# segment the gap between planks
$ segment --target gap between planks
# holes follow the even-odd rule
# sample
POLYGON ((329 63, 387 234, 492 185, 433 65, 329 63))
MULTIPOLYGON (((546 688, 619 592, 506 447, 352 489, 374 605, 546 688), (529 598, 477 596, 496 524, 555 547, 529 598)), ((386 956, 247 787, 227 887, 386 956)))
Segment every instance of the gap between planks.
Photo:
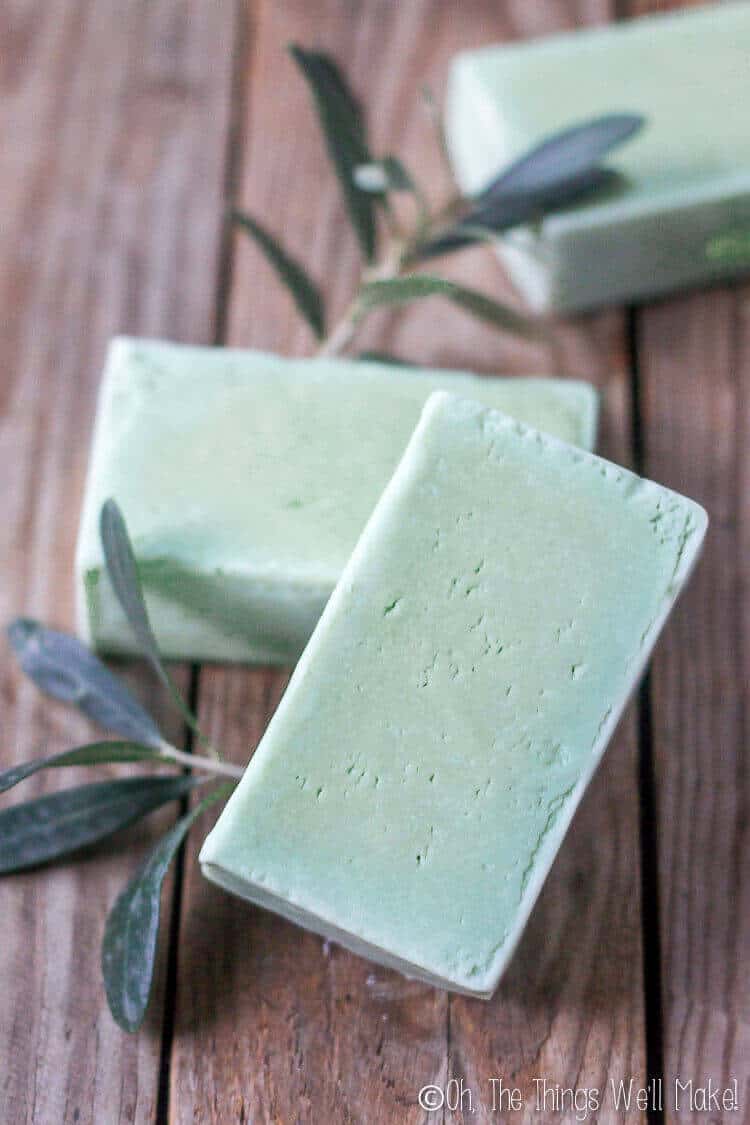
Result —
MULTIPOLYGON (((245 0, 234 0, 234 18, 229 117, 225 158, 223 202, 225 206, 220 238, 212 346, 222 346, 226 341, 228 302, 231 293, 234 237, 231 210, 235 203, 244 147, 242 128, 246 96, 246 76, 252 23, 245 0)), ((162 1025, 155 1117, 155 1125, 167 1125, 170 1114, 170 1093, 171 1063, 174 1044, 179 965, 179 947, 185 873, 185 847, 183 843, 176 858, 169 915, 162 1025)), ((199 715, 201 664, 190 665, 189 706, 193 715, 199 715)), ((186 751, 192 754, 196 741, 195 733, 186 726, 184 742, 186 751)), ((188 797, 181 802, 183 812, 187 811, 190 802, 188 797)))
MULTIPOLYGON (((641 915, 647 1082, 664 1079, 664 1055, 662 1002, 662 963, 660 941, 660 896, 658 862, 658 834, 652 710, 651 673, 650 662, 637 693, 640 816, 639 820, 641 871, 641 915)), ((637 310, 629 307, 626 314, 628 356, 631 375, 632 441, 633 464, 637 473, 643 476, 645 468, 645 422, 642 403, 641 376, 638 349, 637 310)), ((663 1110, 649 1103, 647 1118, 651 1125, 660 1125, 664 1118, 663 1110)))

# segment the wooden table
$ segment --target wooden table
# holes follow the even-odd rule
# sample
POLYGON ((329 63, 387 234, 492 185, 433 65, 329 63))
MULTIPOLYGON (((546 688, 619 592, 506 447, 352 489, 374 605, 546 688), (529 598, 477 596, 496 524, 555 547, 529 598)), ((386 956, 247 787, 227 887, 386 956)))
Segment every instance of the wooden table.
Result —
MULTIPOLYGON (((750 1121, 750 918, 747 835, 746 692, 750 667, 750 611, 746 593, 750 539, 750 286, 735 285, 566 322, 553 349, 520 344, 440 305, 374 317, 361 340, 420 361, 489 371, 566 373, 591 378, 605 391, 603 451, 702 501, 713 518, 705 556, 656 653, 650 676, 624 721, 565 843, 511 969, 492 1003, 456 998, 377 968, 219 892, 200 878, 195 858, 207 823, 194 836, 165 891, 159 980, 146 1025, 136 1037, 119 1032, 106 1010, 99 974, 99 944, 106 912, 155 833, 144 827, 80 862, 0 883, 0 1122, 362 1122, 576 1120, 569 1104, 535 1113, 535 1077, 557 1088, 604 1088, 598 1121, 619 1120, 607 1084, 666 1075, 664 1119, 691 1120, 673 1111, 673 1080, 738 1084, 740 1110, 725 1121, 750 1121), (421 1086, 452 1081, 472 1093, 473 1107, 426 1114, 417 1102, 421 1086), (523 1090, 523 1113, 492 1113, 491 1078, 523 1090)), ((449 58, 459 48, 625 17, 650 5, 602 0, 257 0, 9 0, 0 13, 0 199, 2 619, 24 612, 67 629, 73 625, 72 557, 96 391, 108 336, 123 332, 307 353, 313 342, 255 248, 227 230, 228 198, 262 216, 323 281, 330 308, 341 311, 355 283, 359 260, 303 85, 283 49, 289 40, 325 47, 340 59, 369 109, 374 147, 409 155, 438 199, 445 186, 429 126, 416 97, 423 82, 442 92, 449 58)), ((265 669, 181 669, 211 733, 241 763, 256 743, 285 685, 285 675, 265 669)), ((2 656, 3 763, 86 739, 86 722, 42 699, 2 656)), ((481 248, 452 258, 445 272, 490 290, 506 286, 492 255, 481 248)), ((26 796, 66 783, 49 775, 27 783, 26 796)), ((157 695, 147 674, 132 668, 131 681, 147 697, 157 695)), ((627 1121, 663 1118, 632 1108, 627 1121)))

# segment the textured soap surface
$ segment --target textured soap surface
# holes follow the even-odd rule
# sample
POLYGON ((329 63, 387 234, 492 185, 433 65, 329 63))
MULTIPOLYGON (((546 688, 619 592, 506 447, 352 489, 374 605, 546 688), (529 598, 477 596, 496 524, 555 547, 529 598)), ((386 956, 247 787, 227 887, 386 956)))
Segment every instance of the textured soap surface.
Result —
POLYGON ((690 500, 465 399, 438 392, 430 398, 404 457, 360 539, 247 771, 201 851, 203 870, 214 881, 385 964, 454 989, 490 995, 525 923, 565 829, 703 540, 706 513, 690 500))
POLYGON ((299 656, 361 531, 403 451, 427 396, 437 388, 454 388, 584 447, 593 445, 598 397, 589 384, 566 380, 522 378, 494 379, 348 361, 288 360, 256 352, 186 347, 144 340, 118 339, 112 343, 102 384, 77 552, 79 627, 85 637, 106 650, 129 651, 133 641, 104 572, 98 530, 100 505, 111 495, 122 507, 134 545, 153 624, 163 654, 179 658, 292 662, 299 656))
POLYGON ((452 64, 445 121, 454 165, 462 187, 470 193, 483 187, 504 165, 553 132, 598 115, 613 112, 640 112, 648 119, 642 132, 606 160, 626 178, 621 189, 547 218, 537 232, 522 230, 504 240, 502 252, 517 283, 535 307, 564 309, 586 307, 727 276, 750 269, 750 136, 744 124, 750 50, 750 5, 730 3, 705 9, 648 17, 584 31, 464 53, 452 64))

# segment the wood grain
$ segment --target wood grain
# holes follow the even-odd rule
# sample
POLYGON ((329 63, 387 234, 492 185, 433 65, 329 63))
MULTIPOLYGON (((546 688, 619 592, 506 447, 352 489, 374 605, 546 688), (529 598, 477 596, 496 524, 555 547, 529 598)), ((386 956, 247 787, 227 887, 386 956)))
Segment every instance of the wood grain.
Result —
MULTIPOLYGON (((0 457, 3 467, 3 518, 0 522, 0 606, 3 622, 22 611, 68 629, 73 623, 73 552, 95 395, 107 338, 116 331, 168 334, 207 343, 213 336, 234 18, 233 3, 168 0, 124 5, 107 0, 50 4, 19 0, 0 11, 0 95, 2 222, 0 226, 0 350, 0 457)), ((0 1121, 7 1122, 153 1122, 157 1097, 163 991, 160 982, 147 1027, 136 1037, 121 1034, 106 1011, 99 971, 99 945, 106 913, 153 832, 144 824, 76 864, 1 882, 0 994, 0 1121)), ((90 739, 91 728, 72 714, 43 700, 17 675, 6 649, 2 657, 3 764, 90 739)), ((23 797, 66 783, 64 778, 39 776, 24 786, 23 797)), ((68 783, 80 783, 91 774, 78 770, 68 783)), ((147 692, 147 680, 135 675, 137 689, 147 692)))
MULTIPOLYGON (((525 1091, 525 1120, 540 1119, 534 1112, 535 1075, 563 1085, 601 1085, 625 1076, 646 1080, 642 995, 636 731, 631 711, 571 831, 506 982, 492 1004, 453 998, 381 970, 206 885, 198 872, 195 844, 187 861, 170 1104, 171 1121, 251 1121, 413 1122, 425 1120, 416 1098, 421 1085, 463 1077, 474 1093, 474 1121, 498 1120, 491 1110, 490 1077, 502 1077, 525 1091)), ((462 47, 609 17, 607 4, 502 6, 480 0, 346 3, 331 0, 311 6, 287 1, 253 5, 245 73, 244 158, 238 201, 277 231, 323 283, 332 316, 340 315, 357 281, 358 257, 302 85, 284 54, 287 41, 320 45, 340 59, 368 109, 374 147, 406 155, 437 200, 449 187, 416 93, 423 82, 441 92, 451 54, 462 47)), ((606 392, 604 449, 622 461, 630 457, 630 405, 623 318, 614 312, 561 327, 553 350, 516 342, 435 303, 401 313, 381 313, 363 328, 357 347, 383 347, 416 360, 496 372, 566 372, 594 379, 606 392)), ((228 343, 309 354, 312 339, 255 249, 242 238, 235 246, 228 343)), ((202 717, 221 744, 228 744, 235 760, 244 761, 260 736, 286 680, 276 672, 211 669, 201 673, 202 717)), ((445 262, 447 275, 512 296, 491 254, 472 251, 445 262)), ((598 1120, 614 1119, 607 1106, 598 1120)))
MULTIPOLYGON (((674 1079, 725 1086, 737 1078, 742 1106, 750 1105, 750 991, 747 968, 750 958, 750 853, 748 846, 747 690, 750 679, 748 616, 739 610, 747 590, 749 533, 748 464, 750 365, 750 287, 679 298, 640 312, 638 332, 643 397, 645 472, 705 505, 711 521, 703 559, 656 652, 651 680, 658 825, 658 864, 664 1006, 663 1021, 665 1073, 675 1122, 674 1079)), ((732 1112, 713 1120, 737 1120, 732 1112)))
MULTIPOLYGON (((740 285, 648 305, 634 312, 629 340, 620 311, 561 324, 551 349, 517 343, 437 303, 373 317, 360 332, 358 348, 382 347, 418 361, 485 371, 569 373, 590 378, 606 390, 603 451, 618 461, 632 460, 629 360, 636 359, 638 454, 646 473, 703 501, 712 519, 705 558, 655 654, 642 752, 655 780, 656 857, 646 856, 657 897, 641 904, 636 711, 630 710, 561 851, 510 971, 492 1003, 454 998, 381 970, 208 886, 196 868, 197 847, 209 824, 199 824, 187 857, 178 946, 162 951, 176 959, 177 996, 164 995, 162 958, 156 1001, 140 1036, 121 1036, 106 1011, 97 968, 105 913, 151 835, 140 829, 75 865, 0 883, 3 940, 0 944, 0 1121, 155 1121, 161 1051, 172 1065, 168 1109, 171 1121, 417 1122, 426 1119, 415 1100, 421 1084, 464 1080, 475 1112, 444 1111, 443 1121, 575 1120, 574 1112, 535 1111, 535 1077, 567 1086, 605 1088, 600 1122, 614 1121, 608 1082, 647 1076, 641 937, 660 937, 663 1014, 649 1001, 651 1061, 664 1054, 667 1118, 679 1122, 670 1086, 675 1077, 738 1083, 741 1108, 750 1104, 750 923, 746 767, 748 639, 750 288, 740 285), (518 1114, 492 1113, 492 1077, 523 1089, 524 1107, 518 1114)), ((152 0, 121 6, 110 0, 71 0, 66 6, 18 0, 0 12, 0 176, 4 220, 0 228, 0 438, 4 491, 0 599, 4 620, 22 611, 67 628, 72 624, 72 554, 95 395, 107 337, 123 330, 207 343, 227 323, 226 341, 305 355, 312 338, 253 245, 237 237, 231 274, 222 270, 221 211, 227 169, 242 155, 238 200, 275 230, 323 283, 332 319, 340 315, 356 283, 359 259, 302 84, 284 53, 291 39, 337 54, 369 110, 374 147, 406 155, 436 201, 447 191, 446 177, 415 95, 423 81, 441 92, 450 56, 460 48, 610 19, 608 0, 548 0, 532 5, 474 0, 319 0, 152 0), (242 96, 234 100, 239 145, 228 151, 234 59, 240 64, 242 96)), ((212 735, 238 763, 248 759, 285 687, 285 673, 209 667, 200 676, 200 712, 212 735)), ((88 725, 38 697, 2 659, 3 764, 89 737, 88 725)), ((472 250, 443 264, 447 275, 514 298, 491 254, 472 250)), ((127 670, 135 689, 163 705, 139 670, 127 670)), ((618 2, 617 15, 677 5, 618 2)), ((66 782, 41 776, 26 784, 26 796, 66 782)))
MULTIPOLYGON (((685 1120, 686 1093, 677 1109, 674 1080, 725 1087, 736 1079, 741 1113, 746 1120, 750 1098, 750 852, 748 837, 749 776, 747 768, 750 617, 747 608, 750 511, 748 500, 750 477, 750 287, 739 285, 678 296, 637 310, 635 320, 642 407, 643 472, 703 503, 711 519, 703 558, 656 651, 651 673, 651 747, 655 777, 658 895, 663 1005, 661 1020, 666 1120, 685 1120)), ((627 7, 634 15, 659 10, 663 5, 638 0, 627 7)), ((739 1113, 712 1110, 711 1121, 736 1121, 739 1113)))

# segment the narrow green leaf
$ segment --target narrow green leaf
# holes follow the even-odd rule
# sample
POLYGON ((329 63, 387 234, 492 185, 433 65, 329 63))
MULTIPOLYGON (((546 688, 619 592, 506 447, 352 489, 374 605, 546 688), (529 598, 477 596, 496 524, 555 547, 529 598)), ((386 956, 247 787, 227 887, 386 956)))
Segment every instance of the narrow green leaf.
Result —
POLYGON ((628 140, 644 126, 645 119, 641 114, 618 113, 599 117, 562 130, 547 138, 500 173, 477 198, 477 202, 487 203, 498 197, 510 195, 519 196, 548 191, 556 185, 574 179, 594 167, 606 153, 628 140))
POLYGON ((0 773, 0 793, 4 792, 42 769, 72 766, 123 763, 151 760, 158 760, 169 764, 169 760, 153 748, 130 742, 109 741, 88 744, 25 762, 0 773))
POLYGON ((393 366, 408 367, 419 366, 392 354, 378 351, 365 351, 357 354, 356 359, 362 362, 370 362, 393 366))
POLYGON ((421 101, 429 116, 432 124, 439 149, 447 170, 453 177, 453 168, 450 156, 445 132, 443 116, 434 93, 429 86, 423 85, 420 91, 421 101))
POLYGON ((475 221, 461 221, 461 222, 416 247, 409 260, 411 264, 442 256, 468 246, 480 243, 495 243, 499 237, 500 231, 508 228, 492 229, 482 225, 475 221))
POLYGON ((515 195, 500 195, 471 209, 454 225, 419 245, 411 257, 412 263, 443 255, 482 241, 495 241, 499 234, 516 226, 540 221, 544 216, 578 201, 584 197, 612 188, 622 182, 622 177, 611 169, 595 167, 578 175, 551 185, 547 189, 515 195))
POLYGON ((254 219, 250 215, 235 210, 232 214, 233 221, 253 238, 290 292, 298 310, 310 326, 317 337, 321 340, 325 333, 324 303, 319 290, 299 262, 289 256, 277 241, 254 219))
POLYGON ((0 874, 16 872, 61 858, 101 840, 134 822, 167 802, 180 798, 201 782, 197 778, 186 776, 172 777, 140 777, 107 781, 64 790, 0 811, 0 874))
POLYGON ((233 786, 224 786, 209 795, 192 810, 181 818, 152 851, 136 875, 119 896, 107 919, 102 948, 101 964, 107 998, 114 1019, 126 1031, 135 1032, 144 1019, 152 987, 160 916, 161 891, 167 871, 193 823, 212 803, 231 792, 233 786))
POLYGON ((391 190, 398 191, 407 191, 413 193, 417 191, 416 183, 413 177, 401 160, 393 155, 387 155, 382 158, 381 164, 386 173, 391 190))
POLYGON ((411 256, 412 263, 449 253, 482 240, 482 231, 498 233, 519 225, 538 221, 549 213, 571 205, 586 196, 619 186, 624 178, 613 170, 599 165, 600 158, 633 136, 644 126, 645 118, 638 114, 620 113, 603 116, 562 130, 544 140, 498 174, 484 190, 475 197, 473 204, 456 224, 423 242, 411 256))
POLYGON ((476 291, 439 277, 421 274, 414 274, 396 278, 370 282, 363 285, 358 298, 358 319, 376 307, 391 305, 399 305, 430 297, 443 297, 480 319, 509 332, 529 338, 538 337, 543 331, 540 322, 524 315, 476 291))
POLYGON ((198 725, 197 721, 162 661, 149 619, 143 595, 135 557, 123 515, 114 499, 108 499, 102 507, 100 515, 100 536, 107 569, 114 592, 132 630, 141 653, 148 660, 156 674, 169 691, 175 705, 188 725, 203 742, 207 742, 198 725))
POLYGON ((375 257, 376 235, 375 201, 372 195, 360 188, 355 181, 355 170, 359 165, 373 163, 367 144, 365 128, 360 108, 334 61, 324 53, 307 50, 297 45, 290 45, 290 53, 302 72, 312 91, 328 151, 340 182, 351 221, 366 260, 371 262, 375 257))
POLYGON ((156 641, 148 617, 135 558, 123 515, 115 500, 109 498, 102 507, 100 515, 100 536, 108 573, 115 594, 132 630, 141 653, 151 664, 156 674, 167 685, 170 677, 163 665, 156 641))
POLYGON ((136 742, 156 747, 161 744, 161 735, 155 722, 119 679, 74 636, 48 629, 32 619, 17 618, 7 629, 9 640, 24 673, 44 692, 61 701, 72 704, 103 727, 136 742))

